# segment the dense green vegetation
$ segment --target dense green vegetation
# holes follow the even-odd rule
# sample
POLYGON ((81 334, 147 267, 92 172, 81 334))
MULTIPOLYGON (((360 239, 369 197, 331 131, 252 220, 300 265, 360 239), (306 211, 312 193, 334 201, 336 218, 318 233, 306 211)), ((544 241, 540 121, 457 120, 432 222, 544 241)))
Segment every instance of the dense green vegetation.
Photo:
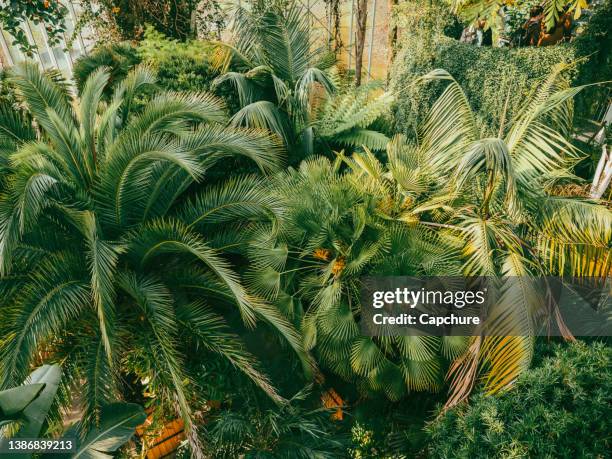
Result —
MULTIPOLYGON (((580 35, 573 42, 547 47, 500 48, 490 47, 478 47, 459 42, 450 19, 435 20, 435 25, 426 22, 439 17, 443 8, 437 1, 431 6, 423 6, 421 2, 401 6, 398 22, 407 26, 407 32, 400 44, 400 50, 394 64, 390 80, 391 89, 398 93, 394 108, 394 123, 396 130, 410 136, 423 121, 429 108, 442 92, 441 85, 413 85, 413 81, 422 75, 437 68, 443 68, 461 82, 472 106, 477 112, 479 124, 490 133, 496 134, 500 128, 500 122, 514 115, 540 79, 544 77, 560 62, 572 63, 573 67, 567 70, 567 76, 577 85, 608 81, 612 78, 610 58, 610 36, 612 1, 606 0, 596 8, 592 17, 580 35)), ((589 89, 577 97, 576 121, 581 122, 594 118, 604 108, 608 87, 596 87, 589 89)))
MULTIPOLYGON (((119 415, 141 420, 146 407, 153 438, 168 421, 181 417, 186 433, 178 457, 322 458, 495 457, 604 457, 609 447, 610 350, 607 344, 557 344, 553 356, 538 357, 538 348, 551 349, 533 337, 532 322, 547 294, 528 287, 505 297, 490 311, 501 315, 493 336, 458 337, 412 336, 372 337, 362 335, 360 293, 363 276, 563 276, 609 278, 612 271, 612 212, 609 202, 587 199, 576 167, 586 156, 575 144, 576 123, 605 89, 586 87, 609 73, 608 0, 581 36, 571 43, 544 48, 480 48, 451 39, 460 24, 443 2, 406 2, 398 5, 396 22, 404 31, 387 90, 378 81, 358 88, 331 50, 319 47, 300 5, 279 0, 236 10, 226 42, 193 40, 183 20, 172 33, 157 24, 142 30, 137 43, 104 43, 74 65, 75 89, 56 72, 44 72, 31 62, 3 72, 0 85, 0 422, 16 432, 31 421, 33 408, 46 390, 45 408, 36 412, 37 435, 58 436, 64 432, 60 408, 76 408, 82 420, 75 427, 82 445, 119 415), (54 363, 53 380, 45 387, 27 379, 33 368, 54 363), (602 51, 576 64, 575 59, 600 43, 602 51)), ((112 453, 133 434, 133 422, 107 450, 112 453)), ((147 443, 144 436, 124 450, 128 456, 147 443)))
MULTIPOLYGON (((31 373, 23 385, 0 391, 0 426, 18 426, 9 438, 19 441, 40 437, 42 431, 46 429, 52 418, 59 418, 57 409, 62 371, 58 364, 41 366, 31 373)), ((60 434, 74 445, 67 449, 73 449, 76 457, 98 457, 111 455, 121 448, 133 435, 136 428, 145 421, 146 415, 142 407, 132 403, 114 402, 101 407, 96 425, 92 426, 84 425, 85 420, 76 423, 60 434), (88 434, 79 439, 75 434, 79 431, 84 431, 88 434)), ((8 449, 8 438, 0 434, 0 446, 4 450, 8 449)), ((32 457, 32 453, 21 456, 32 457)))
POLYGON ((111 77, 104 93, 109 94, 114 85, 114 81, 121 81, 134 66, 143 63, 154 69, 157 77, 156 84, 165 90, 194 91, 206 91, 210 89, 211 82, 218 74, 212 67, 209 57, 211 47, 199 41, 180 42, 166 38, 164 35, 152 28, 148 28, 145 32, 143 40, 136 46, 126 42, 108 45, 104 44, 97 47, 92 54, 77 61, 75 65, 74 74, 77 87, 81 90, 89 75, 94 71, 102 67, 109 67, 111 77))
MULTIPOLYGON (((569 92, 557 92, 567 84, 559 70, 543 82, 533 99, 526 100, 520 116, 510 122, 512 127, 504 138, 481 137, 461 87, 445 72, 439 71, 426 77, 446 81, 448 85, 425 121, 417 144, 396 136, 387 148, 388 164, 382 164, 369 150, 347 157, 340 154, 334 162, 322 158, 304 161, 298 170, 279 175, 270 192, 279 203, 287 203, 284 221, 257 236, 250 249, 255 270, 247 276, 255 291, 269 298, 301 329, 307 349, 315 350, 319 361, 341 377, 355 381, 362 391, 383 391, 391 400, 399 400, 409 391, 439 388, 442 382, 443 358, 451 360, 466 350, 467 341, 461 338, 401 337, 383 341, 363 336, 359 330, 359 305, 360 277, 367 274, 392 275, 480 275, 523 276, 543 274, 599 275, 609 271, 609 245, 612 235, 612 216, 607 208, 581 199, 556 196, 546 184, 554 176, 568 176, 575 150, 563 137, 569 92), (586 273, 577 262, 584 255, 587 250, 594 267, 586 273), (550 121, 543 131, 540 122, 544 117, 550 121), (552 153, 563 144, 561 154, 552 153), (577 240, 582 248, 572 247, 577 240)), ((498 345, 492 337, 478 357, 496 369, 488 375, 488 389, 494 391, 506 385, 531 359, 531 342, 518 338, 498 345), (513 348, 513 359, 505 358, 513 348)), ((539 301, 537 292, 525 292, 515 299, 527 310, 539 301)), ((521 327, 528 335, 529 323, 525 315, 521 327)))
POLYGON ((445 413, 426 428, 430 437, 429 452, 434 458, 512 457, 606 457, 610 448, 611 420, 609 414, 612 401, 612 381, 609 374, 612 356, 612 350, 606 345, 599 343, 589 345, 579 343, 566 346, 558 346, 554 352, 554 356, 546 358, 540 365, 523 373, 517 380, 513 390, 496 397, 488 397, 482 393, 473 397, 469 404, 461 405, 445 413))
POLYGON ((275 212, 262 195, 247 195, 260 182, 255 178, 242 179, 243 188, 230 186, 190 192, 190 185, 204 178, 207 168, 225 156, 242 155, 256 162, 264 171, 274 170, 282 158, 277 142, 266 133, 225 126, 222 101, 204 93, 157 93, 139 114, 132 113, 132 101, 140 89, 156 81, 147 68, 136 68, 116 87, 110 105, 100 102, 110 75, 101 69, 91 74, 82 90, 80 104, 73 108, 65 89, 41 74, 36 66, 29 64, 15 70, 12 80, 39 131, 15 118, 2 119, 19 149, 12 157, 1 200, 2 236, 3 309, 0 387, 7 388, 24 380, 39 345, 44 343, 50 358, 63 361, 69 378, 89 380, 83 401, 86 418, 95 418, 100 407, 115 397, 119 384, 116 363, 138 355, 138 368, 154 369, 149 382, 152 390, 164 394, 167 401, 175 399, 186 424, 191 421, 189 370, 183 361, 192 345, 223 355, 253 378, 270 396, 281 399, 266 377, 254 367, 253 359, 222 319, 224 308, 236 306, 245 324, 254 325, 258 317, 275 322, 299 350, 298 338, 278 313, 248 294, 219 248, 239 243, 258 214, 275 212), (235 199, 244 214, 241 223, 231 205, 235 199))
POLYGON ((342 87, 335 63, 335 57, 327 50, 314 47, 308 17, 296 3, 288 8, 281 4, 250 11, 238 10, 233 31, 234 41, 229 44, 218 45, 216 63, 225 72, 215 80, 215 86, 230 84, 234 87, 241 107, 231 118, 231 125, 264 128, 276 133, 283 140, 290 154, 289 159, 291 165, 297 165, 303 158, 318 152, 365 146, 375 150, 383 150, 389 138, 372 127, 391 100, 387 93, 373 98, 367 88, 349 91, 342 87))
MULTIPOLYGON (((509 119, 517 113, 524 101, 533 91, 539 80, 547 76, 559 62, 569 63, 575 59, 575 52, 572 46, 565 45, 543 48, 521 48, 509 50, 504 48, 477 47, 459 42, 453 38, 439 35, 432 36, 431 40, 411 42, 398 54, 391 82, 391 88, 400 92, 394 108, 394 119, 396 129, 409 135, 423 122, 429 108, 441 94, 442 88, 437 84, 409 86, 418 77, 434 69, 443 68, 461 82, 472 106, 476 112, 479 126, 488 133, 497 134, 504 119, 509 119)), ((568 77, 575 77, 575 70, 568 68, 568 77)))

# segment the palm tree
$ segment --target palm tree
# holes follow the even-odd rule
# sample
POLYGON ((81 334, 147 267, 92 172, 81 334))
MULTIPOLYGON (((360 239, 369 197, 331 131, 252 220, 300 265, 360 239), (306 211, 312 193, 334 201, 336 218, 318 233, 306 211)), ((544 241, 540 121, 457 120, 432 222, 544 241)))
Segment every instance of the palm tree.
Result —
POLYGON ((251 10, 237 8, 233 29, 234 41, 232 45, 217 43, 214 61, 223 74, 215 80, 215 86, 230 82, 237 91, 240 107, 231 119, 231 125, 265 128, 281 137, 290 152, 290 161, 294 164, 318 150, 324 152, 337 147, 350 147, 365 145, 381 151, 388 140, 383 134, 372 129, 372 125, 381 115, 390 102, 390 95, 385 93, 372 96, 373 84, 356 92, 342 86, 335 64, 335 56, 324 49, 315 46, 310 35, 309 13, 293 1, 289 5, 263 4, 251 10))
POLYGON ((283 401, 239 339, 222 318, 237 309, 247 327, 262 318, 280 331, 298 351, 301 347, 295 331, 278 313, 246 290, 230 264, 252 225, 281 211, 262 190, 262 179, 254 176, 233 179, 217 187, 199 187, 209 167, 222 158, 237 154, 252 159, 265 173, 276 169, 281 162, 282 148, 270 134, 257 130, 227 127, 223 104, 210 94, 157 92, 139 114, 132 110, 137 93, 155 83, 154 75, 145 67, 136 67, 114 90, 109 103, 101 101, 110 74, 102 68, 94 71, 85 83, 79 99, 72 99, 66 89, 44 76, 35 64, 27 63, 13 71, 12 81, 34 123, 31 129, 3 111, 0 131, 13 137, 15 150, 3 157, 8 169, 0 197, 0 317, 0 389, 22 382, 35 360, 60 361, 70 383, 87 382, 81 391, 86 420, 95 421, 100 407, 121 395, 122 369, 134 354, 161 403, 176 409, 184 419, 196 453, 198 449, 190 399, 197 396, 185 360, 196 352, 220 355, 246 374, 276 401, 283 401))
MULTIPOLYGON (((436 70, 425 76, 425 80, 442 80, 450 83, 433 107, 423 130, 419 149, 429 156, 441 182, 448 184, 431 196, 426 207, 445 216, 435 221, 448 225, 449 231, 463 240, 464 274, 473 276, 480 275, 508 277, 537 276, 608 277, 612 270, 612 211, 599 201, 576 196, 566 196, 563 187, 581 181, 571 173, 582 154, 570 143, 573 110, 572 100, 584 87, 571 87, 565 75, 566 65, 560 64, 537 86, 514 118, 507 123, 503 119, 497 136, 482 138, 465 94, 448 73, 436 70)), ((505 318, 493 336, 472 338, 468 351, 450 368, 451 394, 447 407, 457 403, 469 395, 479 368, 483 374, 486 390, 491 393, 506 389, 531 362, 533 346, 532 316, 544 302, 543 293, 526 287, 518 290, 511 287, 512 293, 501 297, 493 312, 505 318)))
POLYGON ((124 79, 132 68, 142 61, 136 50, 129 42, 122 42, 120 43, 104 44, 97 46, 94 50, 86 55, 80 57, 75 63, 73 72, 75 83, 79 91, 82 91, 84 85, 90 75, 99 68, 105 67, 110 74, 109 83, 103 92, 103 99, 108 100, 112 95, 112 90, 116 83, 124 79))
POLYGON ((359 292, 361 275, 446 275, 514 277, 552 275, 609 277, 612 267, 612 212, 598 201, 562 195, 563 185, 579 181, 570 171, 581 155, 568 140, 572 114, 571 98, 582 88, 570 88, 560 66, 538 87, 515 118, 502 126, 497 137, 482 138, 465 93, 446 71, 436 70, 423 79, 447 81, 447 88, 433 106, 416 142, 408 143, 399 135, 387 147, 388 164, 381 163, 371 152, 356 153, 349 159, 340 153, 334 163, 321 159, 309 161, 281 177, 272 188, 289 210, 274 235, 261 231, 251 253, 256 270, 249 279, 260 294, 265 295, 302 329, 306 347, 314 350, 325 367, 367 390, 383 391, 393 400, 411 390, 440 388, 440 370, 444 359, 455 359, 450 368, 451 388, 450 406, 467 396, 480 370, 487 390, 494 393, 509 386, 532 359, 531 316, 542 303, 542 293, 526 288, 502 296, 494 311, 504 317, 495 337, 363 337, 358 330, 360 318, 359 292))
MULTIPOLYGON (((271 190, 288 209, 279 227, 271 232, 262 229, 250 247, 254 270, 248 277, 252 289, 276 304, 279 309, 301 329, 306 349, 312 349, 323 367, 353 383, 364 393, 383 392, 392 400, 398 400, 411 391, 440 389, 443 381, 442 367, 466 350, 467 340, 462 337, 405 336, 380 338, 363 336, 359 329, 361 277, 365 275, 461 275, 460 247, 455 239, 424 225, 416 225, 402 217, 411 202, 399 185, 385 178, 388 173, 371 152, 347 158, 340 154, 334 164, 325 158, 316 158, 303 162, 298 171, 291 170, 276 178, 271 190), (350 169, 340 170, 343 163, 350 164, 350 169), (367 169, 375 178, 370 179, 364 173, 367 169)), ((425 190, 428 183, 427 176, 416 176, 412 179, 425 190)))

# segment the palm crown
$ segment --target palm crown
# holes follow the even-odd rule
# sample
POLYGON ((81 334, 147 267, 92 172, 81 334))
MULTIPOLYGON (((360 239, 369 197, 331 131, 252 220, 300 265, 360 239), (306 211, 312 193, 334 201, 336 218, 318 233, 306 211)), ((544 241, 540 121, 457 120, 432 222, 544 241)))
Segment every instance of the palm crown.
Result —
POLYGON ((222 315, 237 307, 244 324, 252 325, 261 317, 279 327, 296 349, 301 348, 291 326, 275 311, 246 291, 225 254, 238 252, 249 227, 279 210, 261 190, 261 179, 252 176, 210 188, 194 188, 214 162, 229 155, 243 155, 255 161, 264 172, 274 170, 281 161, 282 150, 275 138, 259 130, 225 127, 224 105, 210 94, 157 92, 140 113, 133 112, 134 99, 140 90, 156 82, 148 68, 136 68, 115 89, 109 104, 101 101, 110 74, 103 69, 95 70, 85 84, 79 100, 72 100, 66 89, 43 75, 33 63, 15 69, 12 80, 34 124, 23 124, 24 118, 14 116, 1 118, 6 169, 0 201, 0 287, 2 291, 0 334, 0 388, 22 382, 39 351, 50 358, 62 360, 73 381, 87 380, 84 398, 86 417, 92 420, 99 407, 117 397, 120 380, 116 364, 138 354, 156 390, 181 413, 188 427, 191 418, 189 374, 183 360, 196 349, 221 355, 245 373, 277 401, 281 399, 234 333, 225 325, 222 315))
POLYGON ((250 9, 239 8, 235 16, 233 33, 235 40, 232 45, 217 44, 216 65, 226 71, 216 79, 215 84, 231 83, 236 89, 241 108, 231 118, 232 125, 265 128, 279 135, 287 145, 294 163, 321 148, 326 151, 337 146, 354 147, 364 145, 381 151, 389 139, 371 126, 379 118, 390 102, 390 94, 372 95, 372 85, 353 91, 344 91, 335 64, 335 57, 312 42, 310 34, 309 13, 294 2, 290 2, 288 7, 271 4, 250 9))

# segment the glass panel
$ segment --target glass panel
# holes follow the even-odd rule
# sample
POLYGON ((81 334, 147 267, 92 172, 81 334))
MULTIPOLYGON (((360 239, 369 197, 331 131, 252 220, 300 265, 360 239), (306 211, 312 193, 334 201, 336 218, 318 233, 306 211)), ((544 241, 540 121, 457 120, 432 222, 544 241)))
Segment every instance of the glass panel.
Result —
POLYGON ((30 31, 38 52, 42 64, 45 69, 54 67, 54 65, 46 42, 46 38, 42 31, 40 30, 40 26, 32 23, 28 21, 30 31))
POLYGON ((83 53, 80 40, 78 36, 72 37, 75 29, 75 24, 73 20, 71 12, 70 7, 68 7, 70 13, 64 17, 65 21, 66 30, 64 34, 67 40, 72 40, 71 45, 69 49, 70 55, 73 61, 76 61, 83 53))
POLYGON ((14 38, 9 34, 3 30, 0 32, 2 33, 8 48, 10 54, 14 64, 17 64, 25 60, 24 54, 20 51, 16 45, 12 45, 14 38))
MULTIPOLYGON (((84 45, 84 49, 81 50, 81 53, 85 54, 95 46, 96 42, 96 37, 94 28, 89 25, 84 25, 79 32, 82 48, 84 45)), ((80 17, 83 13, 83 9, 80 2, 72 2, 72 11, 74 15, 74 20, 80 17)), ((93 5, 93 12, 98 11, 100 7, 93 5)))
POLYGON ((70 64, 67 57, 66 53, 64 51, 64 46, 63 42, 55 46, 52 50, 56 60, 58 68, 65 76, 69 76, 70 72, 70 64))
POLYGON ((4 68, 8 67, 12 65, 12 58, 9 51, 5 41, 1 35, 0 38, 0 68, 4 68))

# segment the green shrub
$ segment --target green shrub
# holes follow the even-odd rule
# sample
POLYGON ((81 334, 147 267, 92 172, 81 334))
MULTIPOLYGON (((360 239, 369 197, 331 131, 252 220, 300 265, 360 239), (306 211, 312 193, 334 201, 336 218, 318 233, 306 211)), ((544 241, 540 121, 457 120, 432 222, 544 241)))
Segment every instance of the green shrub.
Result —
POLYGON ((111 69, 111 77, 107 91, 110 93, 114 83, 125 78, 130 69, 141 63, 148 65, 156 71, 159 86, 165 89, 180 91, 209 91, 212 80, 218 76, 218 72, 213 69, 208 58, 210 50, 205 42, 194 40, 183 42, 171 39, 149 26, 145 33, 143 41, 136 47, 128 43, 123 43, 98 46, 92 53, 79 59, 75 65, 74 76, 79 91, 87 78, 92 72, 100 67, 107 67, 111 69))
MULTIPOLYGON (((594 8, 591 16, 585 24, 583 29, 573 43, 578 56, 588 56, 584 63, 580 66, 576 84, 586 84, 596 82, 612 81, 612 0, 605 0, 594 8)), ((576 114, 593 119, 609 102, 610 85, 602 85, 589 88, 579 95, 576 99, 576 114)))
POLYGON ((478 47, 460 42, 445 36, 432 34, 428 35, 408 35, 393 67, 391 79, 391 88, 399 93, 394 108, 396 131, 411 135, 416 127, 421 124, 429 109, 441 93, 444 83, 415 84, 417 78, 436 68, 444 68, 458 81, 465 91, 483 127, 493 133, 498 132, 500 120, 510 119, 533 88, 536 81, 548 75, 552 67, 559 62, 571 62, 574 58, 574 48, 567 45, 542 48, 520 48, 514 49, 486 47, 478 47), (507 115, 502 116, 507 105, 507 115))
POLYGON ((567 346, 557 346, 553 357, 545 358, 539 367, 529 370, 521 375, 512 390, 496 397, 477 394, 468 405, 461 405, 436 419, 426 429, 430 439, 429 453, 433 458, 516 457, 582 458, 609 457, 610 445, 612 393, 612 379, 610 375, 612 349, 600 343, 590 344, 579 343, 567 346))

